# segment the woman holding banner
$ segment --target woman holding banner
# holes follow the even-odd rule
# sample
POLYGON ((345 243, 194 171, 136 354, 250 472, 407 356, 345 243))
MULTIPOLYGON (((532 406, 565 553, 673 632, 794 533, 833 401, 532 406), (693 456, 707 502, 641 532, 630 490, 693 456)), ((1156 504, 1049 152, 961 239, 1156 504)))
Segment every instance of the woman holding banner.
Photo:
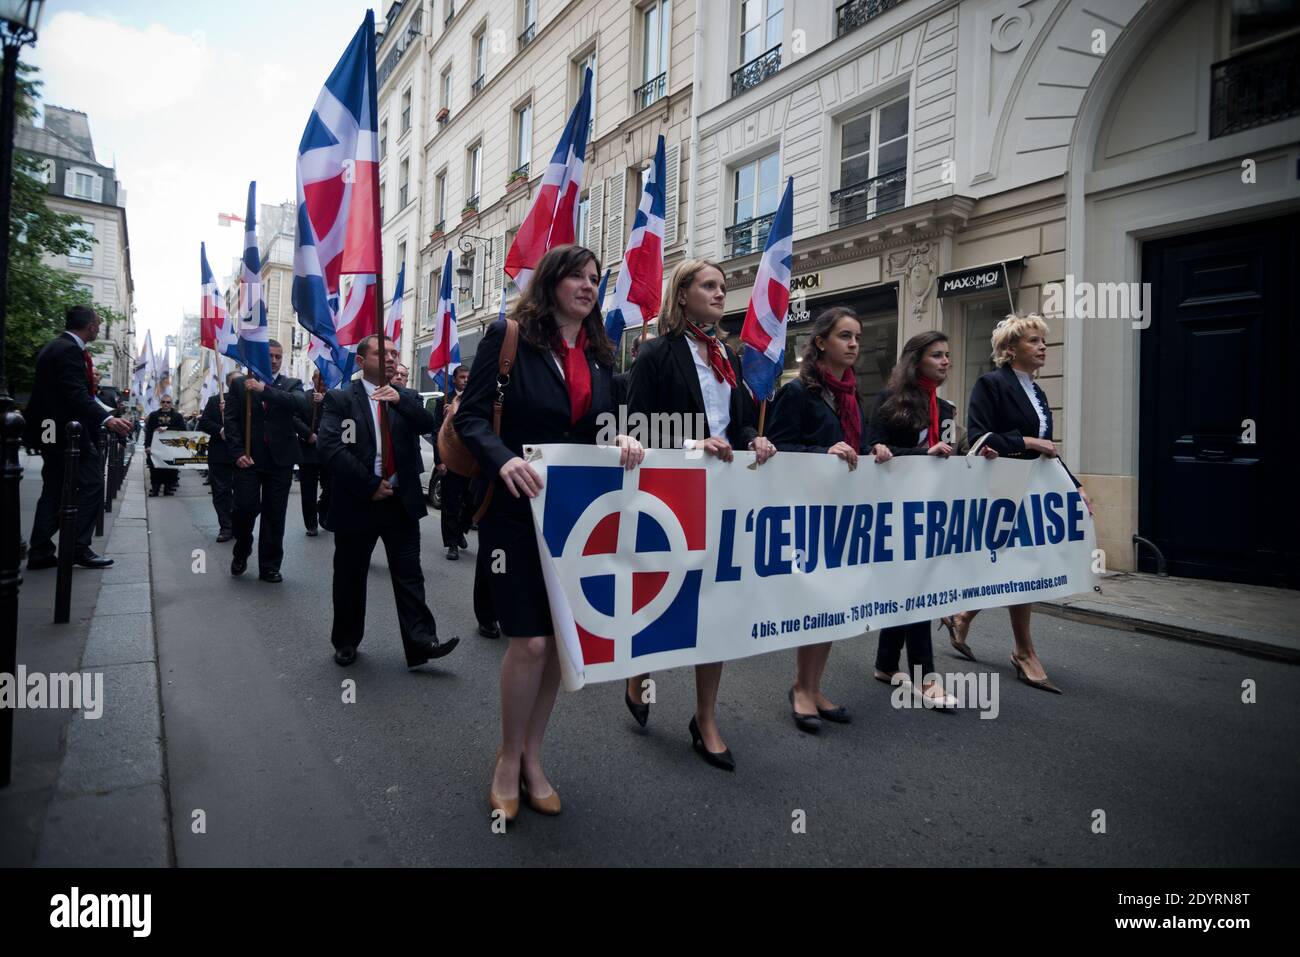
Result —
MULTIPOLYGON (((850 472, 857 468, 859 456, 873 456, 877 463, 891 458, 889 449, 870 440, 863 410, 857 394, 854 366, 858 356, 861 325, 856 314, 849 308, 833 307, 822 311, 816 318, 799 367, 799 376, 781 389, 770 412, 768 436, 780 451, 835 455, 845 462, 850 472)), ((846 709, 835 705, 821 692, 820 683, 831 649, 831 642, 800 646, 796 651, 796 679, 789 695, 794 723, 803 732, 818 733, 822 720, 847 724, 851 719, 846 709)))
MULTIPOLYGON (((956 450, 955 405, 936 395, 951 369, 948 337, 940 331, 931 331, 915 335, 905 343, 899 360, 890 375, 887 388, 878 394, 868 430, 870 442, 885 444, 893 455, 928 455, 946 458, 956 450)), ((957 705, 940 683, 926 679, 935 672, 928 620, 884 629, 880 633, 874 676, 884 683, 909 685, 926 706, 942 709, 957 705), (919 671, 916 682, 899 669, 902 647, 907 646, 908 664, 914 676, 919 671)), ((996 458, 998 453, 987 446, 981 450, 985 457, 996 458)))
MULTIPOLYGON (((992 358, 998 368, 979 377, 972 391, 968 411, 968 438, 974 443, 984 436, 986 445, 1003 455, 1016 458, 1058 457, 1058 450, 1051 438, 1053 423, 1047 396, 1033 380, 1046 361, 1048 327, 1040 315, 1017 316, 1013 314, 1000 321, 992 333, 992 358)), ((1062 692, 1049 681, 1033 646, 1030 630, 1031 604, 1009 606, 1015 646, 1011 659, 1019 679, 1032 687, 1058 694, 1062 692)), ((967 611, 943 620, 954 648, 969 660, 976 660, 965 640, 977 611, 967 611)), ((1092 505, 1086 493, 1066 468, 1091 515, 1092 505)))
MULTIPOLYGON (((541 762, 543 738, 560 682, 560 667, 529 501, 541 492, 541 476, 522 458, 523 446, 550 443, 595 444, 598 416, 613 411, 611 384, 614 358, 595 295, 601 270, 592 251, 569 244, 547 251, 509 320, 517 324, 518 340, 514 363, 503 383, 499 431, 494 429, 494 401, 498 395, 498 365, 509 323, 499 320, 489 327, 478 349, 454 422, 455 430, 493 484, 491 505, 479 524, 481 550, 492 558, 489 586, 501 632, 510 639, 501 670, 502 743, 495 762, 489 796, 492 812, 501 811, 508 822, 517 816, 522 791, 530 807, 545 815, 560 814, 560 798, 548 781, 541 762)), ((619 435, 620 465, 629 469, 638 466, 645 452, 638 442, 619 435)))
MULTIPOLYGON (((697 258, 677 265, 667 286, 658 317, 658 337, 642 344, 627 383, 628 416, 670 414, 680 423, 700 422, 698 430, 686 427, 684 432, 704 431, 703 435, 670 436, 667 443, 674 447, 696 448, 727 463, 733 462, 733 447, 755 451, 759 465, 776 453, 776 447, 755 429, 756 407, 744 385, 739 357, 714 335, 724 312, 727 284, 720 266, 697 258)), ((696 711, 689 725, 693 746, 709 765, 734 771, 735 762, 717 727, 715 709, 723 666, 721 662, 696 666, 696 711)), ((624 702, 642 727, 648 719, 649 705, 641 698, 646 674, 628 680, 624 702)))

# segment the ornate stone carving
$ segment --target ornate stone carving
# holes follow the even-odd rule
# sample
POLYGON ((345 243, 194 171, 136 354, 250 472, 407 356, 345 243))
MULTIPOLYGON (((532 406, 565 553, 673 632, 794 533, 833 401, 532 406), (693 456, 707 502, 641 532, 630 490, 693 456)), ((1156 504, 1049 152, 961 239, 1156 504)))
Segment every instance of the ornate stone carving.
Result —
POLYGON ((919 321, 926 311, 928 298, 932 290, 935 273, 931 259, 932 243, 924 242, 912 246, 908 249, 890 254, 889 259, 891 270, 894 274, 902 274, 901 286, 909 304, 912 318, 919 321))

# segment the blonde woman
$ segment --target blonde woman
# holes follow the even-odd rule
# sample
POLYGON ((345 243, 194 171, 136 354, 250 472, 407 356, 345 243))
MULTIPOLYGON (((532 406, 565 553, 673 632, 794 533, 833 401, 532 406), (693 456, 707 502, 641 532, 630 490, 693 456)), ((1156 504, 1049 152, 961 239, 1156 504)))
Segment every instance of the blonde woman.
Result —
MULTIPOLYGON (((757 435, 755 403, 743 383, 739 356, 716 337, 725 306, 726 286, 724 274, 717 264, 704 260, 686 260, 673 271, 658 317, 658 337, 642 344, 627 383, 628 414, 676 413, 683 422, 704 422, 706 435, 686 435, 705 453, 730 464, 735 447, 754 451, 760 465, 777 452, 770 440, 757 435)), ((735 762, 718 729, 715 711, 723 664, 696 665, 696 711, 689 726, 693 747, 707 763, 725 770, 734 770, 735 762)), ((636 721, 644 727, 650 709, 641 692, 645 675, 629 679, 624 700, 636 721)), ((673 445, 680 448, 683 442, 674 437, 673 445)))
MULTIPOLYGON (((1009 315, 995 326, 992 336, 992 356, 997 368, 977 379, 968 404, 968 440, 973 443, 987 434, 986 444, 1000 455, 1017 458, 1058 457, 1059 453, 1052 437, 1053 420, 1047 397, 1034 380, 1046 361, 1048 328, 1040 314, 1023 316, 1009 315)), ((1009 606, 1015 645, 1012 661, 1019 679, 1032 687, 1058 694, 1062 691, 1049 680, 1033 646, 1030 630, 1031 603, 1009 606)), ((968 660, 976 660, 965 640, 976 611, 967 611, 943 620, 954 648, 968 660)), ((1085 491, 1067 469, 1091 515, 1093 507, 1085 491)))

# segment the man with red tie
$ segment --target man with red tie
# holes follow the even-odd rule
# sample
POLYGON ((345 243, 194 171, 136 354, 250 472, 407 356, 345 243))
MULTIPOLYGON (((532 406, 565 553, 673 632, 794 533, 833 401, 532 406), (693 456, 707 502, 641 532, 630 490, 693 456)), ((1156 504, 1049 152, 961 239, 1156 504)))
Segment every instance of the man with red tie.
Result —
POLYGON ((91 547, 98 509, 103 493, 103 470, 97 442, 101 426, 123 437, 131 433, 131 422, 113 415, 114 410, 96 398, 94 365, 86 346, 98 337, 100 318, 91 306, 75 305, 65 313, 65 332, 42 348, 36 362, 32 395, 25 412, 24 444, 43 455, 42 488, 34 516, 27 567, 29 571, 57 566, 54 536, 58 526, 58 512, 64 478, 64 462, 68 422, 81 422, 75 565, 91 568, 105 568, 114 562, 95 553, 91 547))

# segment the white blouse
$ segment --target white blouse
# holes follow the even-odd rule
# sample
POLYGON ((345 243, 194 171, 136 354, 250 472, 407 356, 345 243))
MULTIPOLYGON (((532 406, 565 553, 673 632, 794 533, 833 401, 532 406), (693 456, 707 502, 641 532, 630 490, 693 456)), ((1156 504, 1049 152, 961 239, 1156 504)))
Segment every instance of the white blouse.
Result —
POLYGON ((694 361, 705 408, 705 412, 711 436, 727 439, 727 429, 730 423, 730 415, 729 408, 731 387, 717 379, 707 359, 702 358, 694 341, 687 339, 691 354, 694 361))
POLYGON ((1032 406, 1038 415, 1039 423, 1038 438, 1047 438, 1047 417, 1035 390, 1032 376, 1020 370, 1013 370, 1022 387, 1029 399, 1032 406))

